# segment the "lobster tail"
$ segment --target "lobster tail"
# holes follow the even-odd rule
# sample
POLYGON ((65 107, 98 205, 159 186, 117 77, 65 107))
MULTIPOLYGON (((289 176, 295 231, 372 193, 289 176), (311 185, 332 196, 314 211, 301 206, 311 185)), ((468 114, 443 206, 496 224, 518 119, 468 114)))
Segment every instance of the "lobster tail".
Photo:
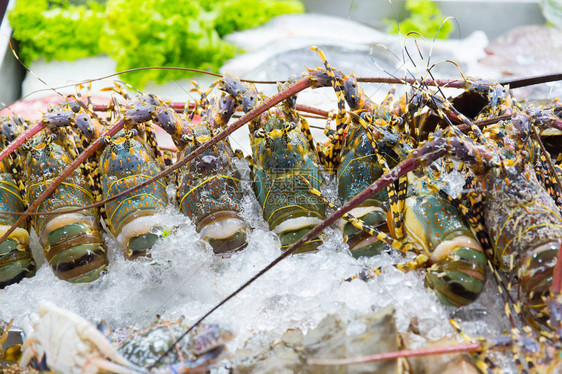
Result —
POLYGON ((215 254, 239 251, 243 249, 247 246, 247 223, 233 210, 212 213, 204 218, 197 226, 197 230, 206 241, 210 244, 215 254))
POLYGON ((58 278, 75 283, 90 282, 97 279, 107 268, 108 262, 106 251, 96 215, 87 215, 80 213, 70 213, 56 216, 43 224, 39 232, 40 241, 43 247, 47 261, 58 278))
POLYGON ((522 260, 518 275, 520 282, 522 288, 527 291, 526 296, 528 298, 527 305, 544 307, 544 297, 548 295, 552 282, 554 274, 554 269, 557 261, 561 240, 557 241, 550 241, 539 245, 526 253, 522 260))
MULTIPOLYGON (((462 232, 450 234, 450 239, 445 239, 440 246, 447 247, 441 258, 428 269, 425 279, 425 285, 434 290, 440 301, 447 305, 462 306, 472 303, 477 298, 484 287, 487 261, 484 252, 476 240, 471 235, 466 235, 462 232)), ((437 248, 434 253, 441 250, 441 248, 437 248)))
MULTIPOLYGON (((0 289, 12 284, 19 282, 22 278, 34 276, 36 269, 36 265, 29 249, 29 234, 26 221, 23 227, 19 227, 4 241, 0 244, 0 289)), ((0 194, 1 210, 5 211, 24 212, 24 204, 19 191, 11 174, 5 173, 0 173, 0 194)), ((0 236, 18 219, 16 215, 0 214, 0 236)))
MULTIPOLYGON (((341 222, 340 229, 346 241, 353 256, 357 258, 364 256, 372 256, 380 254, 386 247, 386 243, 380 241, 377 237, 355 227, 352 223, 343 221, 341 222)), ((382 224, 386 223, 387 212, 388 208, 382 207, 383 203, 369 198, 362 206, 351 210, 349 214, 356 218, 360 219, 366 224, 373 227, 377 227, 382 224)))
MULTIPOLYGON (((36 271, 36 265, 29 249, 29 235, 27 231, 18 227, 0 246, 0 289, 12 284, 17 283, 26 277, 32 277, 36 271)), ((2 226, 0 229, 0 234, 3 234, 10 226, 2 226)))

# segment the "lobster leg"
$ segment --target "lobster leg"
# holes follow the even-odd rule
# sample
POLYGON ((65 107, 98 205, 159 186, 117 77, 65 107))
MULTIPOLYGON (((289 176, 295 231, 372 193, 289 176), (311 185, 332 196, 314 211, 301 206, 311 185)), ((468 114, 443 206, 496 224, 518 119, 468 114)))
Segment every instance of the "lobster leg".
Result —
MULTIPOLYGON (((355 217, 349 213, 345 213, 342 218, 351 223, 355 227, 367 233, 372 236, 375 236, 379 240, 387 244, 393 248, 403 253, 413 249, 411 244, 394 239, 393 237, 379 230, 375 227, 366 223, 362 220, 355 217)), ((337 207, 332 203, 318 190, 312 186, 307 179, 301 176, 301 178, 308 186, 310 193, 321 198, 331 209, 337 209, 337 207)))
POLYGON ((320 57, 326 69, 329 79, 338 99, 338 108, 336 116, 336 128, 335 132, 331 134, 331 141, 321 159, 328 169, 336 170, 339 166, 341 161, 341 151, 344 134, 349 125, 350 119, 346 117, 345 105, 345 101, 343 98, 343 89, 335 75, 334 71, 329 64, 323 52, 316 47, 311 47, 311 50, 315 51, 320 57))

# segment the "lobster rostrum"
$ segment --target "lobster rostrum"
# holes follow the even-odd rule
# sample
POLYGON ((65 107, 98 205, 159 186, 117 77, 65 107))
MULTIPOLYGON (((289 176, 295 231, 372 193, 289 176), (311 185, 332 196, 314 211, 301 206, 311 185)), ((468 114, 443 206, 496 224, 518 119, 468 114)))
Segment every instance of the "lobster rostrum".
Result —
MULTIPOLYGON (((307 233, 313 227, 324 219, 326 204, 321 198, 309 192, 308 183, 318 190, 322 184, 322 175, 316 150, 306 120, 298 115, 293 107, 294 99, 289 98, 290 102, 282 108, 276 107, 257 117, 250 122, 249 126, 253 160, 252 169, 254 191, 263 210, 263 216, 269 226, 280 238, 282 250, 285 250, 307 233)), ((243 110, 248 113, 260 103, 268 99, 259 93, 255 88, 230 75, 225 75, 219 83, 219 87, 234 97, 243 110)), ((298 252, 314 251, 322 241, 317 237, 309 241, 298 252)))
MULTIPOLYGON (((36 266, 29 247, 29 222, 26 220, 0 244, 0 289, 17 282, 26 277, 30 277, 35 274, 36 266)), ((0 198, 2 211, 11 212, 23 212, 25 205, 21 193, 21 181, 16 178, 21 175, 20 156, 18 152, 0 162, 0 198)), ((0 127, 0 141, 3 147, 14 140, 21 132, 26 125, 20 117, 2 117, 0 127)), ((18 217, 10 213, 0 214, 0 227, 3 233, 15 223, 18 217)))

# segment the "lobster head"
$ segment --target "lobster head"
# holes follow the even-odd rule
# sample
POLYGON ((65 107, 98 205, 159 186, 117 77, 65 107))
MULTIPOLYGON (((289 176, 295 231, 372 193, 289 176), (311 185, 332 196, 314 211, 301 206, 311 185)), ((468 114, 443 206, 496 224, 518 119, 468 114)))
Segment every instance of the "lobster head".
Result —
POLYGON ((309 148, 305 138, 299 130, 298 126, 295 122, 289 121, 278 111, 273 109, 260 118, 261 126, 253 132, 252 140, 254 157, 254 162, 259 164, 265 169, 273 171, 276 170, 293 170, 301 164, 303 159, 308 158, 309 148))

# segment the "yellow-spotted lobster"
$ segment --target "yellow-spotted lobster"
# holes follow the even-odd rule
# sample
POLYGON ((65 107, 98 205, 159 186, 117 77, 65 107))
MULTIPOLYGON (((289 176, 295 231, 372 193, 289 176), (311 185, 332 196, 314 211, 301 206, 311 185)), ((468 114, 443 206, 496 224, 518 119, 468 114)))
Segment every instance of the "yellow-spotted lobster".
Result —
MULTIPOLYGON (((64 114, 45 115, 42 123, 51 129, 27 142, 25 167, 28 185, 45 186, 28 196, 29 210, 47 213, 60 208, 42 199, 54 190, 61 197, 80 192, 80 205, 69 198, 65 208, 88 205, 97 197, 104 206, 102 216, 130 258, 148 251, 162 229, 162 224, 151 222, 129 231, 124 228, 133 221, 154 213, 166 204, 165 185, 159 179, 176 170, 180 211, 191 217, 201 235, 217 253, 244 248, 248 227, 239 216, 240 176, 231 163, 235 155, 225 137, 246 123, 250 123, 253 187, 270 229, 278 234, 284 254, 198 320, 195 325, 284 258, 293 253, 318 249, 321 231, 343 217, 347 222, 339 225, 355 256, 379 253, 382 241, 401 252, 416 251, 414 262, 395 266, 405 271, 428 265, 426 283, 446 303, 463 306, 478 297, 486 275, 486 261, 498 278, 505 276, 521 289, 523 309, 536 318, 524 336, 514 334, 507 339, 487 339, 468 349, 484 355, 488 347, 511 346, 516 354, 532 357, 520 365, 549 364, 556 359, 551 352, 560 349, 560 278, 554 270, 559 260, 558 249, 562 240, 559 204, 549 193, 558 188, 539 155, 538 140, 532 135, 535 127, 560 127, 559 110, 526 111, 515 105, 502 106, 510 98, 494 85, 464 81, 458 85, 482 96, 481 117, 470 120, 445 99, 421 85, 416 87, 419 94, 415 105, 392 107, 389 100, 378 106, 366 98, 354 77, 339 73, 325 62, 325 69, 315 69, 280 86, 281 93, 268 98, 252 86, 227 74, 217 83, 225 93, 195 104, 194 115, 177 113, 176 107, 148 94, 137 97, 117 111, 109 127, 88 109, 63 103, 64 114), (329 142, 325 148, 315 144, 305 119, 295 110, 295 95, 306 87, 331 87, 337 92, 336 131, 328 131, 329 142), (468 178, 462 196, 450 196, 428 176, 445 174, 450 162, 433 163, 442 157, 462 163, 458 168, 468 178), (176 163, 164 170, 164 162, 152 140, 151 121, 169 132, 181 152, 176 163), (438 118, 435 129, 427 130, 430 138, 411 140, 410 117, 426 106, 438 118), (320 193, 323 181, 322 166, 337 179, 340 203, 333 205, 320 193), (502 115, 505 119, 482 132, 474 121, 489 121, 502 115), (237 104, 246 114, 229 126, 226 125, 237 104), (542 348, 532 353, 527 338, 540 342, 542 348), (65 171, 50 158, 52 153, 69 166, 65 171), (43 180, 31 168, 44 162, 43 180), (228 191, 227 196, 208 195, 213 189, 228 191), (326 220, 328 205, 339 206, 326 220), (363 170, 368 178, 357 178, 358 170, 363 170), (542 164, 538 175, 534 164, 542 164), (55 183, 65 181, 56 189, 55 183)), ((58 218, 62 224, 46 230, 42 240, 45 248, 60 247, 62 233, 72 235, 65 243, 97 247, 83 251, 106 254, 102 242, 93 242, 100 235, 95 208, 88 208, 92 218, 76 221, 58 218)), ((60 275, 69 267, 80 268, 72 251, 52 261, 60 275)), ((99 265, 91 273, 83 272, 77 280, 87 281, 99 276, 106 262, 91 262, 99 265)), ((3 235, 9 238, 17 227, 25 228, 25 215, 21 215, 3 235)), ((34 269, 32 261, 18 266, 30 275, 34 269)), ((23 275, 10 275, 3 265, 0 271, 14 282, 23 275)), ((25 240, 18 237, 18 250, 26 254, 25 240)), ((34 222, 56 215, 46 214, 33 217, 34 222)), ((7 146, 1 158, 13 151, 7 146)), ((375 277, 379 269, 374 269, 367 275, 375 277)), ((483 358, 483 370, 491 364, 483 358)), ((3 163, 20 156, 14 153, 3 163)), ((47 224, 35 223, 39 231, 47 224)), ((86 213, 64 212, 69 215, 86 213)))

